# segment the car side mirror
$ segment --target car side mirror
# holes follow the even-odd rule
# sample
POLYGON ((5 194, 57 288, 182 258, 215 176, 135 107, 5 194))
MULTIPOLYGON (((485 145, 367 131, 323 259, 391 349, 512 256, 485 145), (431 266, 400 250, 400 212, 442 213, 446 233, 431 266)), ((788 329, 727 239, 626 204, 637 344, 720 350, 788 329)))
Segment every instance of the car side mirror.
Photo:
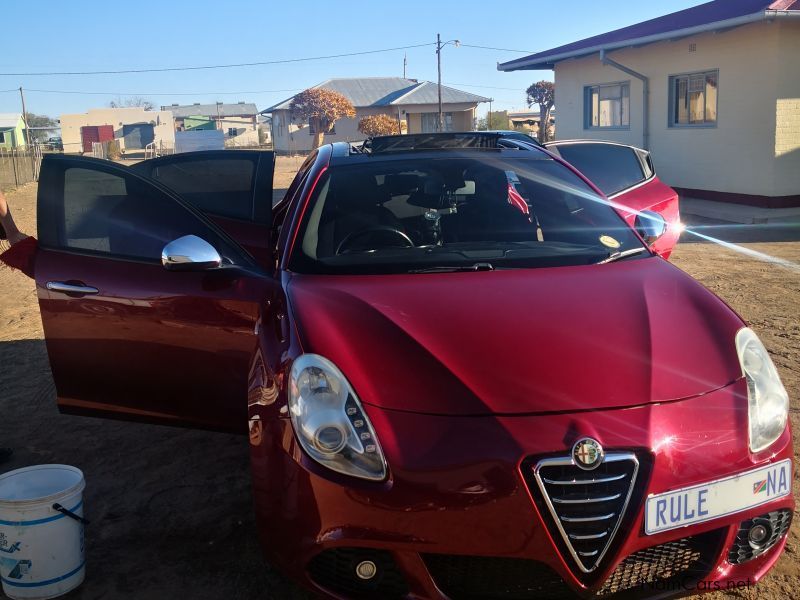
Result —
POLYGON ((165 269, 175 271, 198 271, 216 268, 221 265, 222 259, 218 252, 210 243, 195 235, 187 235, 168 243, 162 250, 162 264, 165 269))
POLYGON ((649 210, 644 210, 635 216, 634 228, 648 245, 654 244, 659 238, 663 236, 667 229, 667 224, 663 216, 656 212, 649 210))

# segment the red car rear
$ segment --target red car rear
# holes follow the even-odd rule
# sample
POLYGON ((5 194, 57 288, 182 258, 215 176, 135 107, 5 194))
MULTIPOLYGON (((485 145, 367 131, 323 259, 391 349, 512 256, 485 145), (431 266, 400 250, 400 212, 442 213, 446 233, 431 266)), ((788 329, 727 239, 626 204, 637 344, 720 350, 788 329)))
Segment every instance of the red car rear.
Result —
POLYGON ((270 211, 273 155, 255 152, 193 153, 147 161, 133 169, 91 159, 48 155, 41 172, 36 278, 48 350, 62 411, 225 429, 249 430, 256 510, 267 559, 317 593, 329 598, 464 598, 659 597, 753 584, 776 562, 784 546, 793 508, 788 398, 764 346, 728 306, 666 260, 677 212, 658 217, 659 203, 672 207, 672 192, 651 175, 612 200, 643 198, 627 222, 596 186, 548 150, 481 144, 446 148, 407 136, 360 153, 341 143, 323 147, 307 158, 283 200, 270 211))

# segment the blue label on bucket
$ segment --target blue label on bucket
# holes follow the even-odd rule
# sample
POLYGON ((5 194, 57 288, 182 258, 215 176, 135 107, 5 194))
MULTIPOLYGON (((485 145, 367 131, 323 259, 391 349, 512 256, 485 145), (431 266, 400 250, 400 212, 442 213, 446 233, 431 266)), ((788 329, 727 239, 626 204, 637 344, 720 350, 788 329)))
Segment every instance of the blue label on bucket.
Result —
MULTIPOLYGON (((0 579, 3 583, 11 586, 28 588, 39 587, 50 585, 63 581, 75 575, 84 568, 86 562, 82 562, 78 567, 63 575, 45 581, 35 582, 24 582, 14 581, 1 576, 0 579)), ((28 563, 27 568, 31 567, 31 561, 21 561, 28 563)))
POLYGON ((8 554, 12 554, 18 551, 20 548, 21 543, 17 542, 9 545, 9 542, 6 536, 3 532, 0 532, 0 552, 8 554))

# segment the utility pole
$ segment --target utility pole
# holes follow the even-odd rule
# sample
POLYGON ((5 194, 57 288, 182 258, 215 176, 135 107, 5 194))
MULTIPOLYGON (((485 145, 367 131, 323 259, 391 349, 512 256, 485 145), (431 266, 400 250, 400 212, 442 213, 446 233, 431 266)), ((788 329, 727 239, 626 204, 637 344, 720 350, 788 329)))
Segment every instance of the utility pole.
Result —
POLYGON ((404 80, 406 78, 407 60, 407 54, 404 53, 403 70, 403 76, 404 80))
POLYGON ((440 34, 437 33, 436 49, 437 57, 438 85, 438 109, 437 130, 441 132, 445 130, 442 108, 442 94, 441 71, 441 51, 444 46, 452 43, 455 47, 459 47, 461 41, 455 39, 442 43, 441 41, 440 34))
POLYGON ((437 33, 437 40, 436 44, 437 48, 437 60, 438 82, 438 109, 437 130, 440 132, 444 130, 444 125, 442 107, 442 94, 441 71, 441 46, 440 34, 437 33))
POLYGON ((33 148, 31 141, 31 134, 28 122, 23 89, 20 85, 19 90, 21 99, 23 123, 25 128, 25 135, 27 148, 30 154, 31 160, 31 176, 35 179, 36 172, 33 148))

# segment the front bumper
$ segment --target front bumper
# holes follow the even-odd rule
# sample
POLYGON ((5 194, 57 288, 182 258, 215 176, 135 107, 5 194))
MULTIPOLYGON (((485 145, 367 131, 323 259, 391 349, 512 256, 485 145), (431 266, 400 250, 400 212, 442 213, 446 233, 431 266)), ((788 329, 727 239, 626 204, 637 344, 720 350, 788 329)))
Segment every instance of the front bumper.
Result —
POLYGON ((277 406, 252 405, 250 418, 260 420, 259 434, 251 437, 255 501, 260 533, 268 560, 304 584, 332 598, 374 597, 449 598, 508 597, 610 596, 617 593, 657 597, 753 585, 775 563, 785 543, 784 535, 765 553, 736 565, 731 552, 740 548, 740 524, 757 516, 795 506, 791 495, 751 509, 707 522, 653 535, 644 534, 644 501, 646 496, 717 479, 793 456, 789 429, 765 452, 755 455, 748 453, 746 390, 742 381, 698 398, 636 408, 538 416, 486 417, 430 416, 364 407, 381 441, 390 470, 388 482, 363 482, 328 471, 308 458, 297 445, 289 420, 278 417, 277 406), (541 457, 568 455, 573 442, 584 435, 598 440, 606 450, 634 453, 642 468, 623 521, 601 563, 590 573, 583 573, 566 550, 528 477, 531 463, 541 457), (373 589, 352 578, 351 566, 363 560, 376 562, 387 587, 373 589), (475 588, 481 580, 488 588, 475 588))

